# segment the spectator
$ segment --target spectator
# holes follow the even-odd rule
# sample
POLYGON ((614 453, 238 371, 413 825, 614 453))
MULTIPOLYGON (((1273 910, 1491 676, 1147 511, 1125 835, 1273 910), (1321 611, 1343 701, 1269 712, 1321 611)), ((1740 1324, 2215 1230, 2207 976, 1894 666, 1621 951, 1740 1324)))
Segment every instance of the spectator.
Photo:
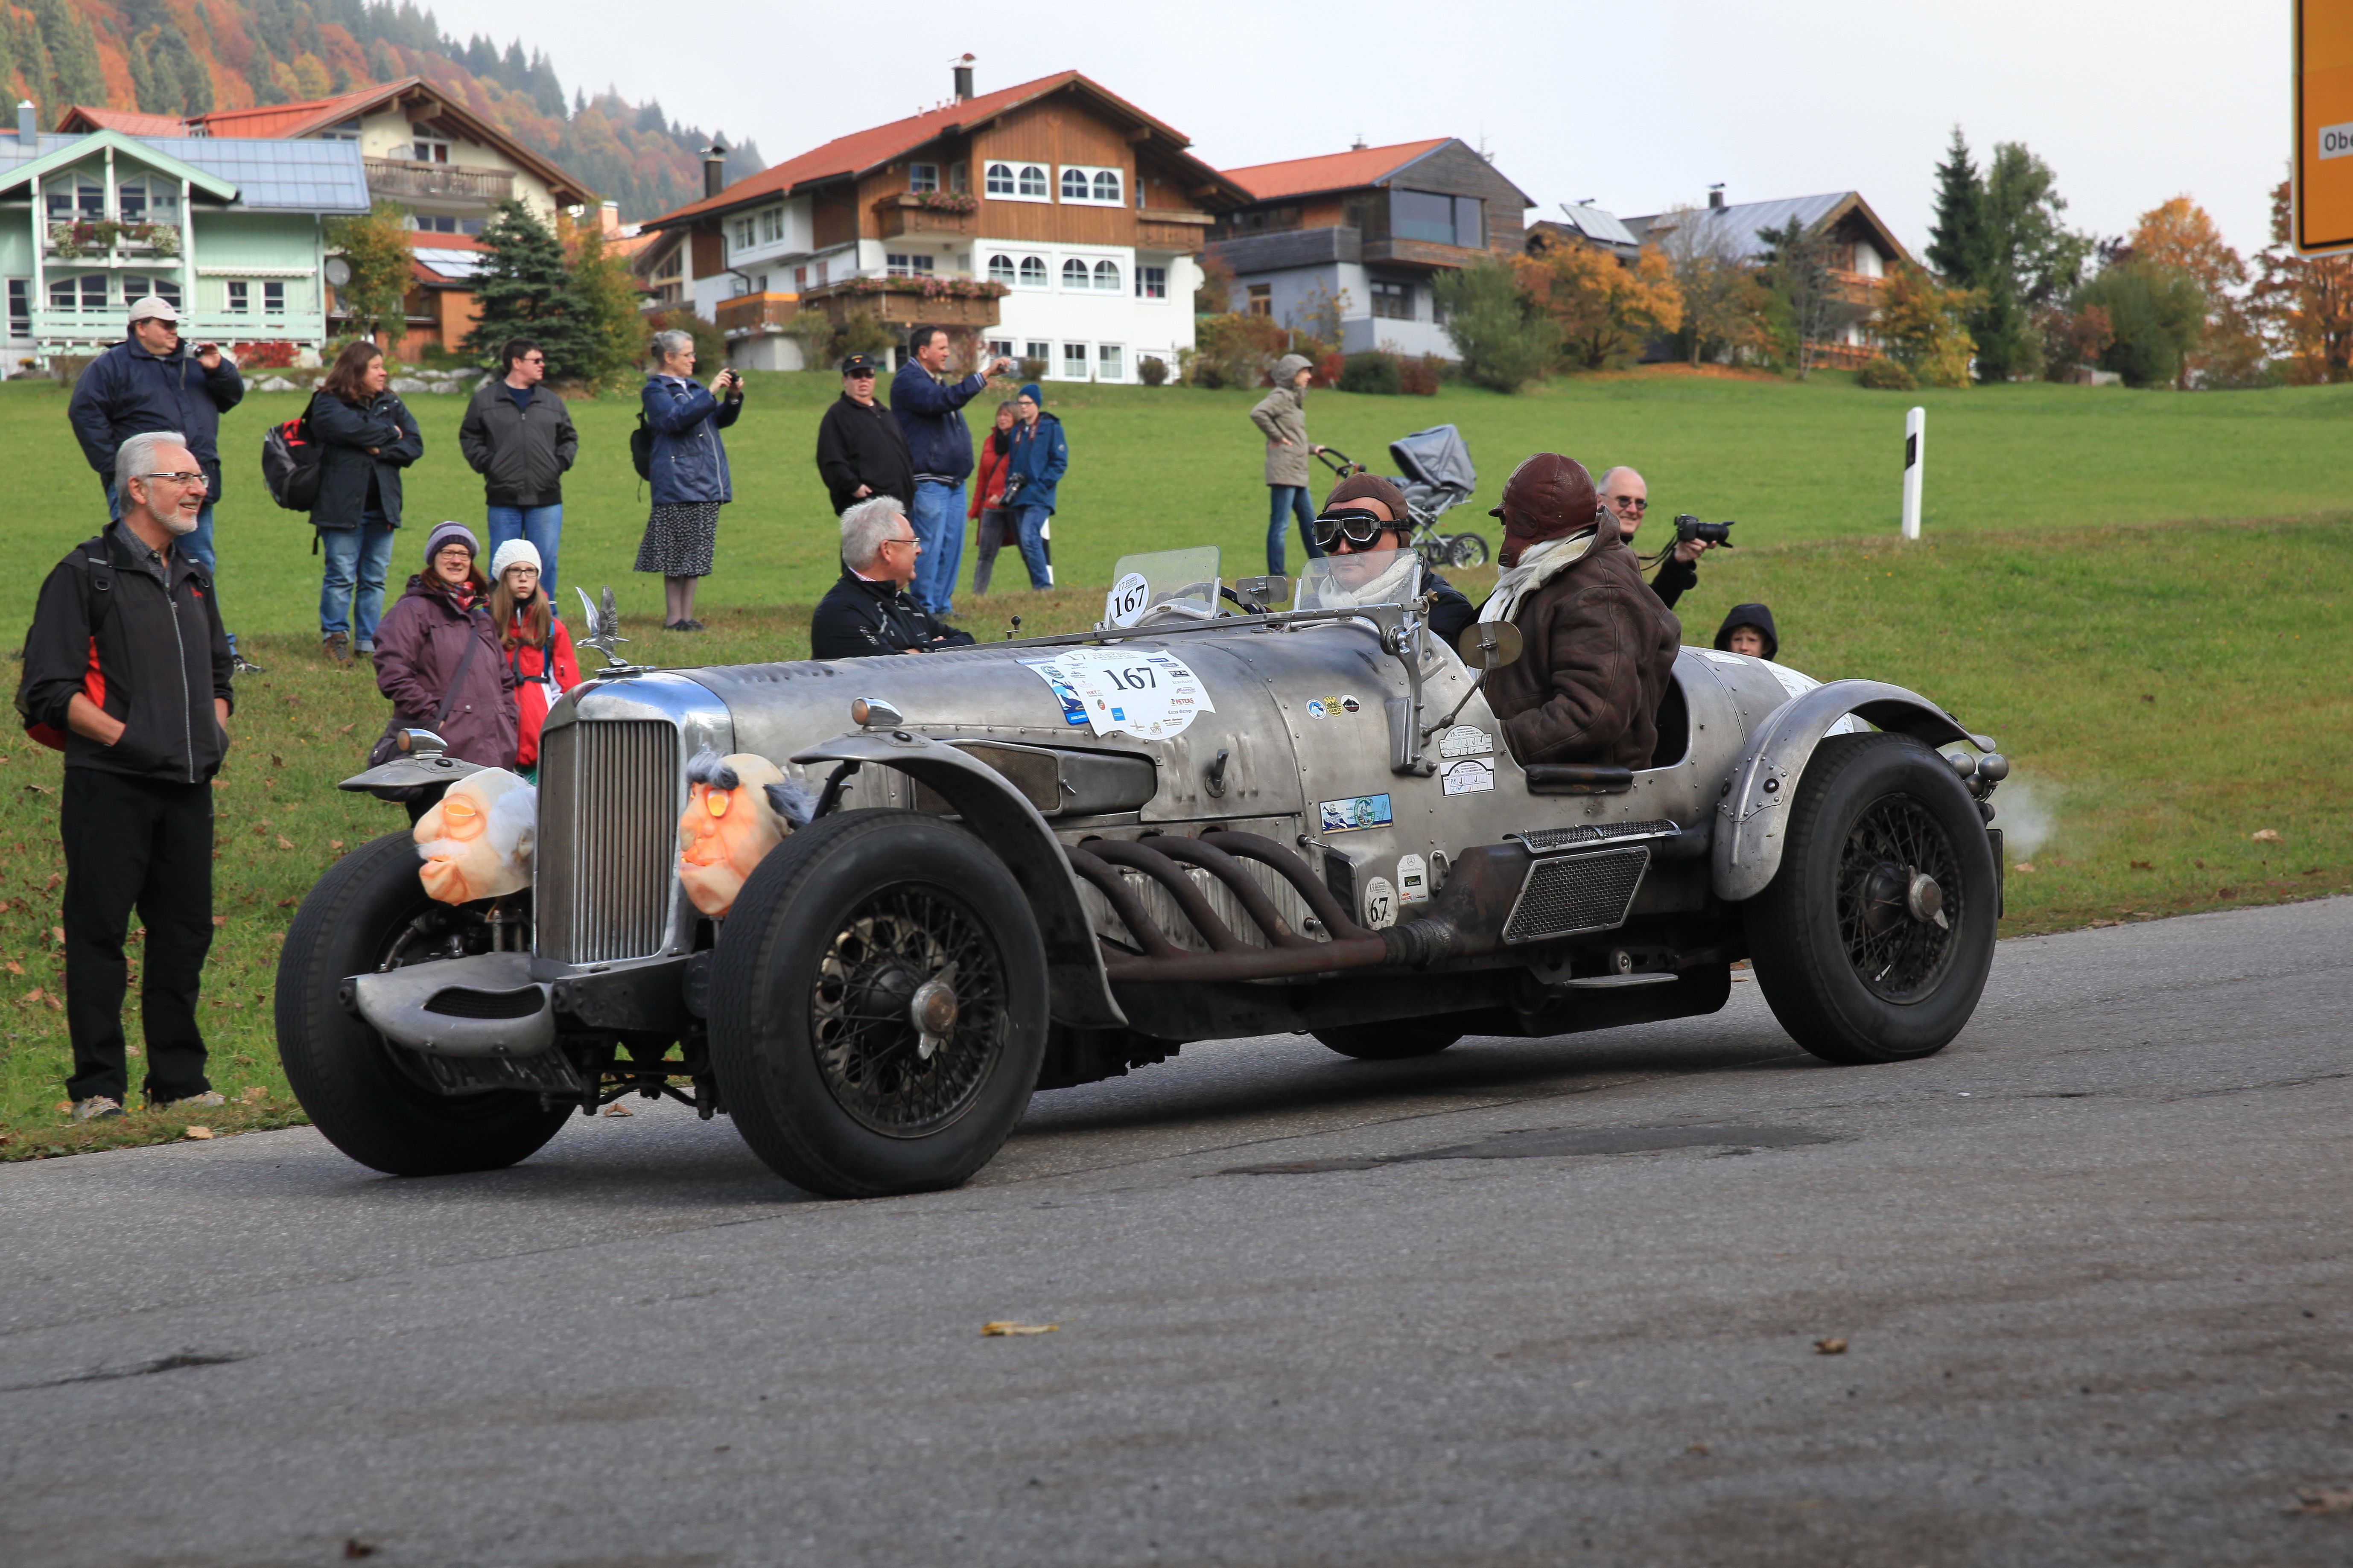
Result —
POLYGON ((1324 449, 1307 441, 1303 410, 1305 391, 1314 375, 1308 359, 1294 353, 1278 359, 1273 373, 1274 388, 1250 411, 1250 417, 1265 436, 1266 446, 1264 474, 1271 494, 1271 513, 1266 545, 1269 574, 1284 573, 1286 514, 1296 515, 1307 557, 1314 560, 1324 553, 1312 536, 1313 514, 1308 498, 1311 479, 1309 458, 1324 449))
POLYGON ((500 629, 501 644, 513 677, 519 733, 513 765, 517 773, 535 783, 540 735, 546 714, 554 701, 582 681, 569 632, 554 610, 552 592, 544 585, 536 548, 526 539, 512 539, 497 548, 491 563, 491 623, 500 629))
POLYGON ((914 503, 913 467, 904 432, 892 412, 874 400, 877 367, 868 355, 857 353, 841 360, 842 394, 819 420, 816 461, 837 515, 861 500, 886 495, 896 499, 912 512, 914 503))
POLYGON ((343 347, 309 406, 311 433, 322 447, 320 486, 310 518, 325 549, 320 616, 322 648, 334 664, 349 665, 353 652, 373 655, 395 532, 401 520, 403 470, 422 457, 423 442, 417 423, 397 396, 385 389, 389 372, 382 353, 371 342, 358 340, 343 347))
POLYGON ((55 567, 42 585, 26 653, 23 703, 28 719, 60 737, 65 760, 59 825, 67 869, 62 908, 68 1023, 75 1067, 67 1086, 76 1121, 121 1116, 129 1089, 121 1012, 128 976, 123 946, 134 906, 146 930, 141 985, 146 1097, 151 1105, 220 1104, 204 1074, 206 1052, 196 1014, 201 973, 212 935, 213 778, 227 750, 233 663, 210 581, 187 552, 210 491, 199 458, 176 432, 139 431, 116 445, 114 487, 122 515, 55 567))
POLYGON ((953 614, 953 593, 961 568, 965 515, 965 484, 974 467, 969 431, 960 410, 986 387, 988 376, 1010 371, 1012 361, 999 357, 953 384, 944 382, 952 355, 951 337, 944 328, 919 325, 910 333, 911 360, 901 367, 892 383, 891 411, 902 434, 910 459, 913 489, 910 517, 923 549, 913 595, 932 614, 944 617, 953 614))
MULTIPOLYGON (((1388 568, 1359 559, 1378 552, 1409 552, 1411 526, 1407 500, 1391 480, 1366 474, 1343 479, 1326 496, 1322 511, 1310 527, 1309 539, 1324 557, 1334 558, 1330 574, 1335 586, 1350 596, 1348 602, 1367 604, 1396 601, 1361 596, 1388 568)), ((1461 633, 1476 620, 1476 613, 1467 597, 1425 563, 1419 579, 1422 592, 1435 596, 1426 621, 1432 635, 1450 648, 1456 648, 1461 633)), ((1398 564, 1405 563, 1401 553, 1390 558, 1398 564)))
MULTIPOLYGON (((383 621, 375 665, 377 685, 395 708, 385 739, 410 727, 432 731, 444 740, 447 754, 492 768, 512 768, 519 749, 515 672, 502 657, 501 632, 491 616, 489 585, 477 563, 480 543, 470 531, 456 521, 445 521, 430 531, 425 554, 426 571, 409 580, 406 593, 383 621)), ((435 804, 440 791, 407 802, 412 824, 435 804)))
POLYGON ((556 592, 558 551, 563 521, 562 479, 575 461, 578 437, 564 399, 540 385, 546 368, 545 353, 534 341, 516 337, 501 346, 502 379, 486 380, 474 392, 459 428, 459 446, 469 466, 484 476, 489 541, 494 558, 507 542, 528 538, 543 565, 542 581, 550 596, 556 592))
POLYGON ((973 645, 971 634, 947 626, 912 598, 906 590, 914 579, 923 547, 898 498, 884 494, 853 505, 840 517, 843 574, 817 606, 811 625, 812 658, 823 659, 924 653, 938 648, 973 645))
POLYGON ((1058 417, 1043 412, 1043 392, 1035 383, 1024 384, 1015 402, 1016 423, 1007 463, 1005 503, 1013 515, 1017 542, 1035 591, 1052 587, 1050 534, 1050 520, 1056 507, 1058 483, 1068 470, 1069 448, 1058 417))
MULTIPOLYGON (((69 420, 108 498, 109 519, 120 519, 122 503, 113 478, 119 446, 132 435, 146 432, 173 433, 193 452, 208 482, 195 531, 179 547, 208 578, 217 578, 213 511, 222 493, 223 476, 217 445, 218 416, 240 403, 245 390, 237 366, 213 342, 199 343, 192 359, 181 341, 176 308, 160 296, 147 295, 128 309, 128 338, 97 356, 78 377, 69 405, 69 420)), ((260 670, 238 657, 231 636, 232 661, 237 668, 260 670)))
POLYGON ((729 464, 720 432, 736 422, 743 405, 743 381, 738 372, 723 367, 709 391, 691 378, 697 354, 691 334, 675 329, 656 334, 651 350, 657 368, 649 374, 640 397, 644 416, 654 435, 649 465, 653 491, 651 511, 633 569, 664 575, 666 631, 702 632, 705 626, 691 615, 698 581, 712 571, 719 506, 733 500, 729 464))
POLYGON ((1594 484, 1582 466, 1556 453, 1527 458, 1514 470, 1496 511, 1506 522, 1497 587, 1480 612, 1481 621, 1511 621, 1523 634, 1525 651, 1517 661, 1485 672, 1482 686, 1514 756, 1525 766, 1541 763, 1590 763, 1634 768, 1646 767, 1657 742, 1655 717, 1677 654, 1681 625, 1648 589, 1614 520, 1598 502, 1594 484))
POLYGON ((1778 658, 1778 635, 1769 607, 1757 602, 1736 605, 1726 616, 1712 644, 1715 649, 1758 658, 1770 662, 1778 658))
POLYGON ((992 432, 983 439, 976 478, 967 516, 977 519, 973 593, 987 595, 996 557, 1011 526, 1011 516, 1005 504, 1004 490, 1016 420, 1015 405, 1011 400, 998 404, 992 432))
MULTIPOLYGON (((1641 476, 1630 468, 1620 466, 1606 471, 1599 487, 1603 503, 1619 522, 1621 539, 1630 548, 1647 510, 1647 487, 1641 476)), ((1683 593, 1697 584, 1695 561, 1701 553, 1715 547, 1710 542, 1695 541, 1678 542, 1651 581, 1652 590, 1666 606, 1672 608, 1683 593)))

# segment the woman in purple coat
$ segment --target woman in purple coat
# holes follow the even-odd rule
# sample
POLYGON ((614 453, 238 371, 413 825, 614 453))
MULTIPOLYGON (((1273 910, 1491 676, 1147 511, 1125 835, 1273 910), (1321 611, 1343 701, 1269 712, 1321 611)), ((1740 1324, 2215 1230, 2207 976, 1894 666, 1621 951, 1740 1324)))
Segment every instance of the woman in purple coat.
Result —
MULTIPOLYGON (((477 562, 480 542, 464 525, 447 521, 431 531, 426 549, 426 572, 410 579, 405 594, 377 628, 375 666, 379 689, 395 704, 391 730, 418 727, 440 734, 448 755, 489 767, 512 769, 518 751, 519 720, 512 672, 501 652, 499 632, 488 616, 489 584, 477 562)), ((412 822, 435 803, 428 798, 408 802, 412 822)))

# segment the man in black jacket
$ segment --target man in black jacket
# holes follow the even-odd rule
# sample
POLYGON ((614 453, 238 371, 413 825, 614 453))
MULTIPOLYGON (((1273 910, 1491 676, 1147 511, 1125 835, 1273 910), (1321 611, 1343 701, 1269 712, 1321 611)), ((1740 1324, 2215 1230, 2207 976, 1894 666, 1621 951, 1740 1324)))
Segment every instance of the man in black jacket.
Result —
MULTIPOLYGON (((1632 468, 1621 466, 1607 470, 1597 486, 1603 504, 1619 523, 1622 539, 1630 550, 1648 509, 1647 486, 1641 476, 1632 468)), ((1677 542, 1650 581, 1653 592, 1665 606, 1674 607, 1682 595, 1697 585, 1696 559, 1715 545, 1709 542, 1695 540, 1677 542)))
POLYGON ((563 397, 541 384, 547 368, 544 352, 533 340, 515 337, 501 346, 502 376, 486 380, 473 393, 459 429, 459 446, 467 463, 485 479, 489 555, 515 539, 530 542, 541 558, 542 585, 554 596, 563 516, 562 479, 575 461, 579 438, 563 397))
POLYGON ((812 658, 826 659, 920 653, 974 644, 972 635, 949 626, 920 606, 907 593, 922 547, 904 508, 894 496, 879 496, 854 505, 841 515, 843 574, 819 603, 811 620, 812 658))
POLYGON ((906 437, 894 416, 873 397, 878 367, 867 354, 851 354, 841 361, 842 394, 820 419, 816 461, 837 515, 867 498, 893 497, 911 514, 914 504, 914 473, 906 437))
POLYGON ((56 566, 42 586, 26 651, 23 703, 28 723, 61 736, 66 763, 59 816, 68 870, 63 902, 68 1022, 75 1061, 68 1087, 78 1120, 120 1115, 129 1089, 121 1009, 128 978, 122 947, 134 905, 146 929, 142 1004, 147 1065, 144 1090, 151 1104, 220 1104, 205 1077, 206 1048, 197 1020, 199 980, 212 934, 213 778, 227 751, 232 663, 211 580, 184 552, 208 489, 197 457, 175 432, 142 432, 119 444, 116 481, 123 515, 56 566))

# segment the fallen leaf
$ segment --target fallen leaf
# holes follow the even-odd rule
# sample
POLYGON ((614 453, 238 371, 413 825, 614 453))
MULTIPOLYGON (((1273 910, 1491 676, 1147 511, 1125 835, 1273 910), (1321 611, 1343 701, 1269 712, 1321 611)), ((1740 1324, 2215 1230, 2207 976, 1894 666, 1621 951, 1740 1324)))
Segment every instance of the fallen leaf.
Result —
POLYGON ((184 1129, 184 1137, 188 1140, 200 1141, 210 1141, 216 1137, 212 1129, 206 1126, 192 1124, 184 1129))
POLYGON ((1705 1458, 1712 1453, 1710 1446, 1704 1442, 1694 1442, 1687 1446, 1686 1453, 1705 1458))
POLYGON ((353 723, 348 723, 338 730, 337 733, 348 734, 352 732, 355 727, 356 721, 353 723))
POLYGON ((65 942, 65 934, 62 925, 51 928, 51 938, 53 944, 62 948, 65 942))
POLYGON ((291 896, 278 901, 276 907, 281 909, 290 908, 298 905, 301 900, 298 897, 291 896))
POLYGON ((271 767, 282 770, 285 765, 283 758, 274 753, 270 756, 271 767))
POLYGON ((228 917, 225 915, 216 915, 211 918, 213 925, 216 928, 225 928, 228 921, 228 917))
POLYGON ((274 931, 269 934, 269 940, 282 944, 287 939, 287 933, 283 931, 274 931))
POLYGON ((983 1337, 1006 1337, 1036 1335, 1060 1331, 1060 1324, 1035 1324, 1008 1321, 993 1321, 984 1324, 980 1331, 983 1337))
POLYGON ((344 841, 339 840, 331 840, 329 846, 330 849, 340 850, 345 847, 344 841))
POLYGON ((6 972, 12 974, 22 976, 25 972, 20 963, 13 959, 6 962, 5 966, 6 972))
POLYGON ((2094 929, 2112 927, 2121 923, 2119 921, 2104 919, 2091 921, 2088 925, 2094 929))
POLYGON ((2216 895, 2219 899, 2234 899, 2238 893, 2235 888, 2228 887, 2218 888, 2216 895))
POLYGON ((2130 868, 2137 869, 2149 869, 2153 868, 2151 862, 2143 860, 2130 861, 2130 868))
POLYGON ((44 995, 42 1000, 53 1011, 62 1012, 63 1008, 63 1004, 60 998, 52 992, 44 995))
POLYGON ((257 1104, 269 1098, 270 1091, 266 1086, 255 1085, 244 1089, 239 1096, 240 1100, 248 1104, 257 1104))
POLYGON ((74 1108, 71 1100, 58 1101, 54 1109, 59 1113, 69 1114, 74 1108))
POLYGON ((47 892, 54 890, 60 885, 61 876, 53 873, 43 885, 42 891, 47 892))
POLYGON ((24 786, 26 791, 39 793, 45 795, 54 793, 53 787, 34 784, 28 784, 24 786))
POLYGON ((607 1106, 601 1113, 607 1117, 629 1117, 635 1114, 626 1104, 617 1100, 607 1106))
POLYGON ((295 847, 294 843, 281 834, 277 837, 277 845, 283 849, 291 849, 295 847))
POLYGON ((1844 1338, 1831 1337, 1818 1338, 1813 1343, 1817 1352, 1825 1355, 1844 1354, 1848 1348, 1848 1342, 1844 1338))
POLYGON ((44 994, 43 988, 36 986, 25 994, 21 999, 24 1003, 36 1003, 43 999, 44 994))
POLYGON ((2299 1490, 2297 1505, 2285 1510, 2291 1513, 2318 1514, 2353 1512, 2353 1488, 2327 1488, 2299 1490))
POLYGON ((2262 842, 2279 842, 2282 836, 2275 830, 2267 828, 2256 831, 2251 835, 2253 840, 2262 842))
POLYGON ((2153 703, 2157 700, 2154 695, 2146 693, 2141 695, 2140 699, 2143 702, 2149 703, 2153 703))
POLYGON ((2021 861, 2015 864, 2011 868, 2016 872, 2027 874, 2034 874, 2038 868, 2031 862, 2021 861))
POLYGON ((378 1549, 374 1545, 351 1537, 343 1542, 343 1554, 346 1560, 363 1559, 374 1555, 378 1549))

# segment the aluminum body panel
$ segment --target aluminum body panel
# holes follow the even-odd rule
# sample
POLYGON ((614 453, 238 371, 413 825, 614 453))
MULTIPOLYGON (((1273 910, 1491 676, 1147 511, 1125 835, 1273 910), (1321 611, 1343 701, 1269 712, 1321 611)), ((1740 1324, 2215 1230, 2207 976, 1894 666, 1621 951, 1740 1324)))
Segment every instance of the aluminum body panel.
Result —
POLYGON ((546 1051, 554 1042, 554 1022, 544 985, 533 981, 531 956, 518 952, 496 952, 414 964, 388 971, 358 975, 350 982, 356 1008, 364 1019, 395 1043, 430 1054, 454 1057, 532 1056, 546 1051), (501 1018, 459 1016, 427 1010, 434 998, 453 990, 504 996, 530 991, 536 994, 537 1009, 528 1016, 501 1018))

